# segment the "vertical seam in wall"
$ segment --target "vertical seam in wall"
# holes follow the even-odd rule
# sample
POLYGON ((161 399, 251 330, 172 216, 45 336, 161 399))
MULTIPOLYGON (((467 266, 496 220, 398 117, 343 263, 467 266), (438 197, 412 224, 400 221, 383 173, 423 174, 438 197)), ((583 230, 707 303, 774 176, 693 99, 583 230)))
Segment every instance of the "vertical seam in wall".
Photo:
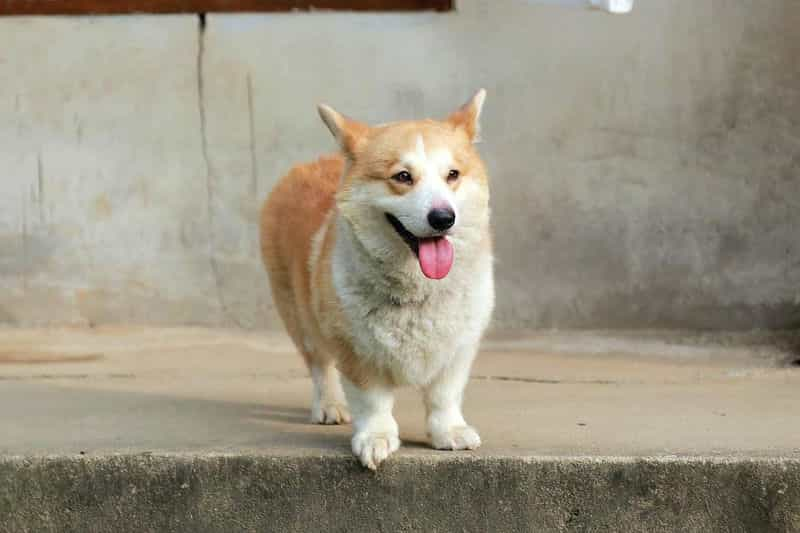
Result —
POLYGON ((37 199, 39 214, 39 220, 40 224, 44 224, 44 172, 43 165, 41 150, 37 152, 37 199))
POLYGON ((248 114, 249 120, 249 145, 251 161, 251 193, 253 201, 257 202, 258 196, 258 170, 256 146, 253 93, 251 72, 248 72, 246 77, 247 89, 248 114))
POLYGON ((196 73, 197 79, 197 90, 198 108, 201 132, 201 149, 206 171, 207 214, 208 234, 208 255, 215 288, 220 316, 223 321, 229 316, 223 298, 219 269, 215 254, 213 222, 213 188, 212 184, 213 178, 213 173, 208 151, 208 144, 204 95, 204 72, 203 67, 204 63, 206 18, 205 13, 198 13, 198 40, 196 73))
POLYGON ((22 233, 21 238, 23 261, 22 271, 23 291, 23 295, 27 300, 27 293, 29 286, 29 269, 31 262, 29 256, 29 249, 28 208, 27 210, 28 201, 26 197, 25 188, 23 188, 22 201, 22 233))

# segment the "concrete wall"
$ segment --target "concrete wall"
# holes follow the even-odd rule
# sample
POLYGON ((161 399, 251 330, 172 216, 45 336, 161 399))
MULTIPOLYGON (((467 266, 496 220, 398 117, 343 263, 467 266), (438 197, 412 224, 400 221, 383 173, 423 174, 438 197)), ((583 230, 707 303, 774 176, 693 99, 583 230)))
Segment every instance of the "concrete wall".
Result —
POLYGON ((462 0, 456 13, 209 15, 203 30, 197 17, 0 18, 0 324, 141 322, 223 324, 257 328, 278 326, 257 253, 256 216, 259 204, 277 178, 293 163, 334 148, 313 106, 323 100, 350 114, 371 121, 444 114, 480 86, 488 88, 482 150, 491 168, 497 249, 498 327, 787 327, 800 325, 800 31, 800 3, 795 0, 639 0, 633 14, 625 16, 531 5, 522 0, 462 0))

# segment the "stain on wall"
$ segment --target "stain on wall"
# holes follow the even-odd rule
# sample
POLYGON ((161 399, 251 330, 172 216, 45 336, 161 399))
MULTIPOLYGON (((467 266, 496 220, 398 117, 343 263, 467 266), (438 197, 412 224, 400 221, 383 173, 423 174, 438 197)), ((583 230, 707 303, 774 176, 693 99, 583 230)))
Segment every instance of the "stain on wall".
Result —
POLYGON ((319 13, 208 16, 204 30, 195 16, 0 19, 0 322, 18 324, 137 322, 164 324, 203 324, 263 328, 279 327, 258 255, 256 217, 262 198, 291 165, 335 148, 313 107, 323 100, 352 116, 375 123, 408 117, 443 116, 479 86, 488 88, 481 149, 491 170, 498 285, 496 328, 587 327, 780 328, 800 326, 800 65, 800 3, 793 0, 742 3, 735 0, 642 2, 625 17, 505 0, 462 0, 454 13, 379 14, 319 13))

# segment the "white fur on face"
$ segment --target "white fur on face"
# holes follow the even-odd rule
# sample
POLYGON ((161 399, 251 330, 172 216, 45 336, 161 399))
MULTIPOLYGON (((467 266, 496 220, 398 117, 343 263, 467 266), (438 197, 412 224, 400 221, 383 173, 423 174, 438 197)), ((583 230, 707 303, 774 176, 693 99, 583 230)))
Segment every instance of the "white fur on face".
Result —
POLYGON ((398 218, 407 229, 418 237, 428 237, 438 234, 428 223, 427 216, 436 203, 451 206, 456 215, 455 224, 447 233, 458 255, 471 252, 483 238, 488 222, 488 189, 479 181, 462 172, 460 185, 454 192, 447 183, 447 175, 451 169, 457 169, 451 150, 447 146, 431 149, 418 134, 412 148, 401 157, 390 172, 398 172, 405 169, 413 173, 418 182, 413 189, 402 195, 393 194, 382 180, 355 181, 336 199, 340 214, 347 220, 353 235, 373 257, 396 263, 401 258, 406 259, 408 271, 418 273, 419 266, 408 246, 386 220, 385 214, 389 213, 398 218))
POLYGON ((456 212, 456 224, 458 224, 458 209, 453 192, 447 184, 446 178, 454 163, 450 149, 442 148, 431 151, 426 150, 422 135, 418 135, 414 151, 406 152, 400 159, 399 165, 413 174, 419 180, 411 191, 403 195, 388 195, 380 199, 378 206, 393 215, 410 231, 418 237, 432 236, 437 233, 429 224, 427 218, 429 212, 435 207, 450 207, 456 212))

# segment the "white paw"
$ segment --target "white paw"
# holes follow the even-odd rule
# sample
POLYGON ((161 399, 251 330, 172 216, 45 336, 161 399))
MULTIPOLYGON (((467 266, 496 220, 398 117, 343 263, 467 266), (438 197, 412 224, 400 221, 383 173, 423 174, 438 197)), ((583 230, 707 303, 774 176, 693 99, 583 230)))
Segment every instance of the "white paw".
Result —
POLYGON ((433 448, 442 450, 473 450, 477 448, 481 445, 481 440, 479 435, 475 429, 470 426, 455 426, 443 431, 432 432, 431 436, 433 448))
POLYGON ((352 449, 354 454, 360 461, 362 465, 372 470, 376 470, 378 466, 392 453, 396 451, 400 445, 399 437, 393 433, 371 433, 366 431, 357 433, 352 437, 352 449))
POLYGON ((333 425, 338 424, 346 424, 351 422, 351 416, 346 405, 338 403, 331 403, 329 404, 312 406, 311 413, 311 422, 317 424, 333 425))

